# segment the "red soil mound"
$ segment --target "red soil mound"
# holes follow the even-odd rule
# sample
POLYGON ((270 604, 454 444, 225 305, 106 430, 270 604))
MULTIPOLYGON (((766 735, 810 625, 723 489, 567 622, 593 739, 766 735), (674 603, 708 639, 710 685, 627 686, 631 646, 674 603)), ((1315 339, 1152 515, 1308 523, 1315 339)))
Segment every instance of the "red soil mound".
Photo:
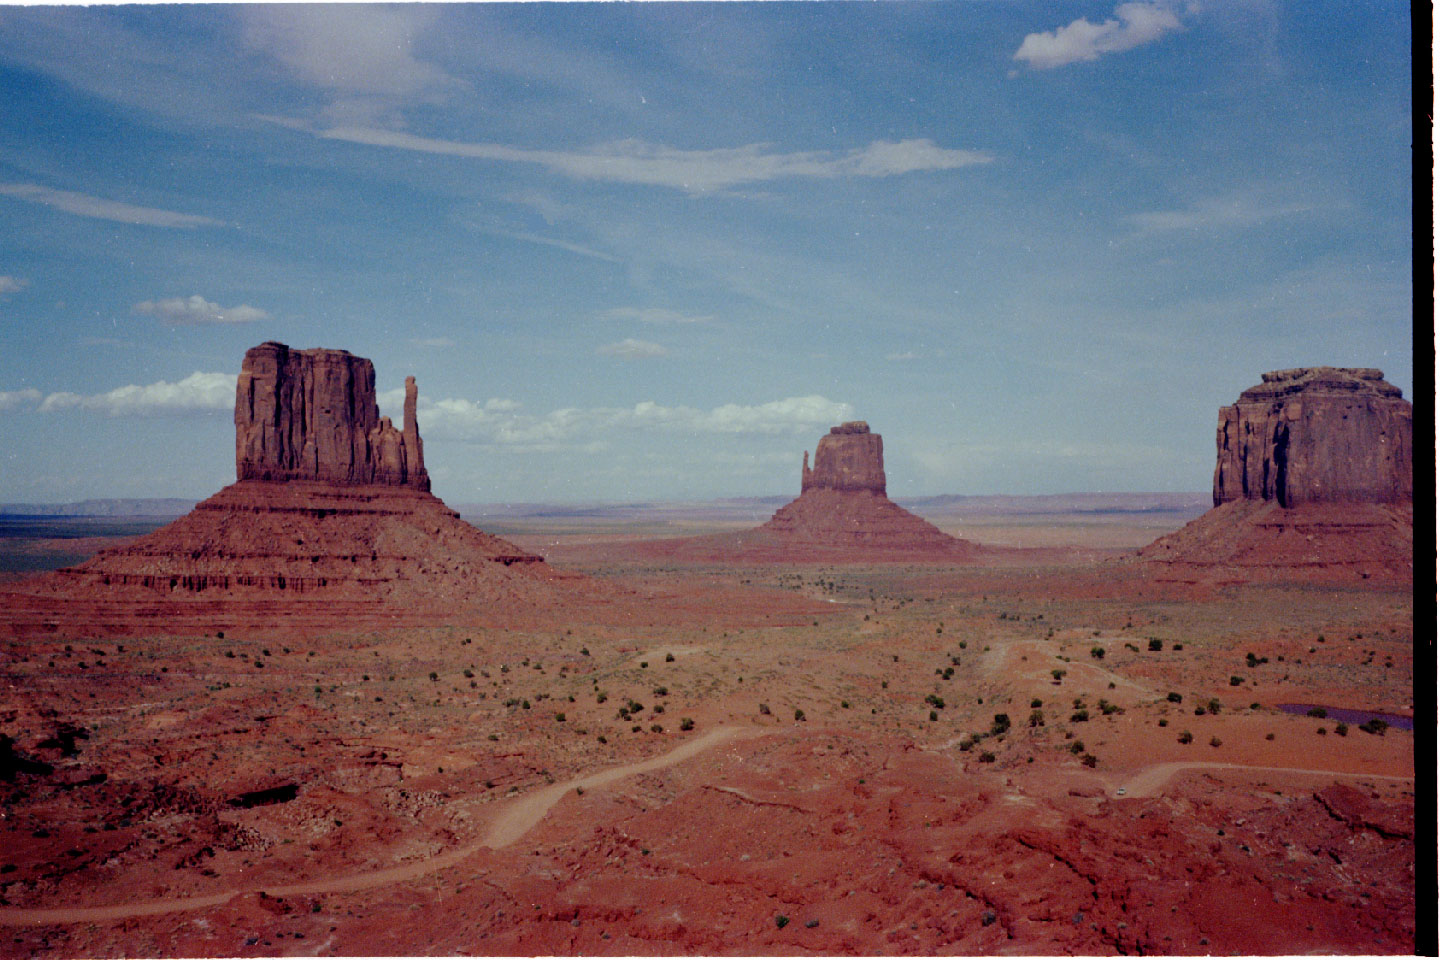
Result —
POLYGON ((1413 504, 1306 504, 1288 509, 1271 500, 1236 500, 1220 506, 1139 551, 1142 559, 1157 565, 1164 571, 1162 579, 1207 580, 1236 578, 1245 580, 1290 579, 1345 581, 1374 578, 1407 582, 1413 578, 1413 504))

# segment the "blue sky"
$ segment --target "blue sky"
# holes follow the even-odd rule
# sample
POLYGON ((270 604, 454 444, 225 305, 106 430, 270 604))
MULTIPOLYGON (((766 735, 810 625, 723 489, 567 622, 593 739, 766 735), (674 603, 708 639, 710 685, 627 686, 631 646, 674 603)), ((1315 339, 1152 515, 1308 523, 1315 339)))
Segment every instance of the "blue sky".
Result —
POLYGON ((862 418, 884 436, 891 495, 1208 490, 1216 410, 1270 369, 1317 364, 1377 367, 1412 397, 1411 48, 1405 3, 998 2, 701 3, 336 6, 0 7, 0 502, 209 494, 233 479, 233 381, 245 349, 264 340, 346 349, 375 360, 383 410, 396 414, 404 376, 418 377, 427 460, 437 493, 452 502, 680 499, 797 493, 800 455, 837 421, 862 418))

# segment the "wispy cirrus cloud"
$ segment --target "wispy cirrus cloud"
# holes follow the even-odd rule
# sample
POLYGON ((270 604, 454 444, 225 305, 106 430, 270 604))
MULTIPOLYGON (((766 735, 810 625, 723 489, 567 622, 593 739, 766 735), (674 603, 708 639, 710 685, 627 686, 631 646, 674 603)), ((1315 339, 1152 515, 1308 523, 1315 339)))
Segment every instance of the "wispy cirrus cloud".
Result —
MULTIPOLYGON (((421 395, 417 415, 425 438, 541 449, 556 449, 596 443, 612 432, 637 431, 674 431, 689 433, 777 435, 810 431, 853 418, 854 407, 816 394, 756 404, 724 404, 707 410, 685 406, 668 406, 648 400, 628 407, 560 408, 541 415, 527 414, 519 402, 496 397, 481 403, 455 397, 434 402, 421 395)), ((398 414, 404 391, 391 390, 380 396, 381 409, 398 414)))
POLYGON ((9 275, 0 275, 0 295, 15 293, 25 288, 28 284, 27 280, 9 275))
POLYGON ((159 381, 148 385, 127 385, 102 393, 88 395, 62 391, 47 394, 38 407, 44 413, 71 410, 93 411, 113 416, 147 416, 221 412, 234 410, 237 375, 221 373, 206 373, 198 371, 176 382, 159 381))
MULTIPOLYGON (((529 149, 502 144, 466 142, 425 137, 400 131, 357 126, 338 126, 310 132, 321 138, 374 146, 500 162, 535 164, 575 179, 657 186, 701 194, 745 184, 792 178, 886 177, 916 172, 948 170, 992 162, 993 157, 984 151, 944 148, 929 139, 873 142, 865 147, 842 151, 775 152, 765 143, 707 150, 685 150, 629 138, 575 151, 529 149)), ((305 125, 281 118, 264 118, 299 130, 305 125)))
POLYGON ((1128 220, 1144 232, 1160 232, 1253 226, 1276 218, 1311 212, 1316 208, 1310 204, 1287 204, 1269 203, 1250 196, 1202 199, 1184 208, 1143 212, 1131 215, 1128 220))
POLYGON ((1117 5, 1114 17, 1097 24, 1082 18, 1052 31, 1032 33, 1026 36, 1013 56, 1014 60, 1027 62, 1033 69, 1053 69, 1073 63, 1097 60, 1101 55, 1126 51, 1157 40, 1168 33, 1182 29, 1181 20, 1168 5, 1161 3, 1131 2, 1117 5))
POLYGON ((662 308, 635 308, 622 307, 607 310, 598 315, 605 320, 637 321, 642 323, 658 325, 707 323, 713 320, 713 316, 687 314, 662 308))
POLYGON ((134 313, 152 316, 169 325, 213 325, 246 324, 270 319, 270 314, 261 309, 242 304, 232 307, 223 307, 198 295, 193 295, 187 298, 170 298, 157 301, 147 300, 136 304, 131 308, 134 313))
POLYGON ((134 205, 105 199, 73 191, 59 190, 28 183, 0 183, 0 195, 48 206, 66 213, 93 218, 132 224, 172 228, 192 228, 206 226, 222 226, 224 222, 208 217, 134 205))
POLYGON ((662 357, 668 355, 668 350, 660 344, 633 338, 627 338, 618 342, 601 346, 596 351, 599 355, 617 357, 623 359, 638 359, 662 357))

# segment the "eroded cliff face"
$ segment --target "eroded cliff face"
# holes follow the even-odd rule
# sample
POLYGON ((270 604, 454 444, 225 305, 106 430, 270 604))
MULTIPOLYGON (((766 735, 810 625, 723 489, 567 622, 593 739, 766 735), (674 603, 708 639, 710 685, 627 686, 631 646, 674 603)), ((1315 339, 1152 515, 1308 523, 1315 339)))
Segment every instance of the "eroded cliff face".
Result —
POLYGON ((855 420, 835 427, 817 443, 814 468, 809 467, 808 450, 802 459, 802 493, 811 490, 864 491, 884 496, 887 492, 883 461, 883 445, 880 435, 871 433, 867 423, 855 420))
POLYGON ((417 392, 414 377, 407 378, 403 429, 395 429, 389 418, 378 415, 373 363, 342 350, 293 350, 281 343, 267 342, 247 351, 237 383, 235 416, 237 480, 275 481, 309 480, 342 484, 378 484, 430 489, 415 414, 417 392))
POLYGON ((1307 367, 1263 373, 1262 383, 1243 392, 1236 404, 1221 408, 1216 432, 1217 459, 1212 496, 1216 506, 1236 500, 1273 501, 1286 508, 1308 503, 1405 503, 1413 500, 1412 408, 1399 389, 1384 381, 1381 371, 1368 368, 1307 367))

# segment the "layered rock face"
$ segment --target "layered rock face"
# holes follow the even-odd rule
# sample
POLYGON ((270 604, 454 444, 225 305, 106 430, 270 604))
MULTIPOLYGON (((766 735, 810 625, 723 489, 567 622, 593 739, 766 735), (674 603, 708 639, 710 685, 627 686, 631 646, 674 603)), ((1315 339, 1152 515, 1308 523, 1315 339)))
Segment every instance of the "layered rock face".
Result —
POLYGON ((776 512, 755 534, 782 547, 858 548, 866 553, 885 551, 900 555, 923 553, 959 554, 968 551, 972 545, 944 533, 932 524, 894 504, 887 498, 882 439, 862 420, 836 426, 818 442, 812 469, 807 451, 802 457, 801 496, 776 512))
POLYGON ((814 469, 809 466, 808 451, 802 456, 801 494, 812 489, 824 489, 842 491, 865 491, 883 496, 887 493, 883 462, 883 444, 880 435, 871 433, 867 423, 854 420, 835 427, 817 443, 814 469))
POLYGON ((380 606, 401 604, 411 620, 433 607, 446 615, 458 606, 514 601, 532 603, 557 598, 553 584, 584 579, 556 572, 538 556, 472 527, 430 493, 415 413, 415 378, 407 378, 404 429, 398 430, 377 412, 373 363, 340 350, 292 350, 280 343, 266 343, 247 352, 239 379, 235 414, 237 482, 197 505, 192 512, 157 531, 28 585, 37 611, 46 595, 64 597, 67 609, 92 620, 129 616, 144 605, 145 617, 176 623, 191 615, 231 622, 247 610, 260 620, 277 615, 290 617, 307 606, 325 622, 380 606), (100 614, 86 605, 119 605, 100 614))
POLYGON ((1216 438, 1217 456, 1213 489, 1214 505, 1240 500, 1273 501, 1286 508, 1308 503, 1403 503, 1413 500, 1412 407, 1378 370, 1365 368, 1306 367, 1264 373, 1261 384, 1243 391, 1237 403, 1221 408, 1216 438))
POLYGON ((415 413, 417 390, 413 377, 407 378, 403 430, 396 430, 388 417, 379 417, 376 400, 374 367, 370 360, 332 349, 292 350, 282 343, 268 342, 247 351, 237 383, 235 415, 237 480, 289 481, 310 480, 343 484, 378 484, 430 489, 415 413))
POLYGON ((1263 374, 1261 384, 1243 391, 1237 403, 1220 409, 1216 436, 1217 456, 1213 489, 1214 509, 1140 551, 1143 559, 1162 565, 1170 578, 1247 580, 1283 578, 1326 581, 1377 578, 1391 580, 1413 579, 1413 506, 1412 407, 1377 369, 1321 367, 1280 370, 1263 374))

